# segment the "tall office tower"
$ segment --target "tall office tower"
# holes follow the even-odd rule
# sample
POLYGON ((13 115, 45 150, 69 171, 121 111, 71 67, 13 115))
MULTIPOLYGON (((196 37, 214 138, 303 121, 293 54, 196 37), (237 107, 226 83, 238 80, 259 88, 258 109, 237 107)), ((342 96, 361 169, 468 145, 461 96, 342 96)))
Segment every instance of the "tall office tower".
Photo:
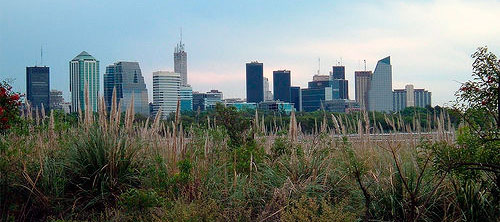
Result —
POLYGON ((290 100, 292 104, 293 102, 294 107, 296 111, 302 111, 302 97, 301 90, 299 86, 293 86, 291 87, 290 88, 290 100))
POLYGON ((345 66, 334 66, 333 65, 331 74, 331 78, 334 82, 338 82, 335 84, 338 85, 339 89, 339 95, 340 99, 349 99, 348 90, 348 80, 345 79, 345 66))
POLYGON ((111 109, 113 91, 116 87, 116 100, 117 104, 121 104, 121 110, 124 111, 129 107, 133 96, 134 102, 134 112, 141 115, 149 116, 148 93, 140 67, 138 62, 130 62, 120 61, 106 67, 106 72, 104 75, 104 97, 108 113, 111 109))
POLYGON ((50 109, 55 110, 62 110, 62 104, 64 103, 63 92, 58 90, 51 90, 50 93, 50 109))
POLYGON ((263 85, 264 91, 264 100, 267 101, 272 101, 273 99, 273 95, 269 88, 269 81, 267 77, 264 77, 264 81, 263 85))
POLYGON ((41 110, 42 105, 47 112, 50 108, 50 82, 49 67, 38 67, 26 67, 26 97, 29 102, 33 108, 33 109, 37 109, 41 110))
POLYGON ((264 101, 263 76, 263 63, 260 63, 256 61, 250 63, 246 63, 246 92, 247 102, 259 103, 260 102, 264 101))
POLYGON ((414 89, 413 85, 406 85, 404 89, 395 89, 393 92, 393 111, 399 111, 404 109, 407 107, 419 107, 424 108, 427 106, 431 106, 431 92, 424 89, 414 89))
POLYGON ((362 110, 367 110, 368 104, 368 88, 369 90, 370 83, 372 76, 372 71, 355 71, 355 101, 359 103, 361 111, 362 110))
POLYGON ((98 104, 100 84, 99 61, 85 51, 82 51, 79 55, 69 62, 70 76, 70 83, 71 101, 72 103, 71 108, 71 112, 77 112, 80 108, 83 112, 85 109, 85 88, 87 87, 88 90, 89 102, 88 106, 92 108, 92 111, 97 112, 98 108, 98 104))
POLYGON ((193 92, 191 86, 181 86, 179 92, 180 106, 181 111, 192 111, 193 109, 193 92))
POLYGON ((273 84, 274 100, 278 101, 289 102, 290 102, 290 95, 291 79, 291 75, 289 70, 279 70, 277 71, 273 71, 273 84))
POLYGON ((379 60, 373 73, 368 91, 368 111, 383 111, 387 112, 393 110, 392 89, 392 66, 390 62, 390 57, 386 57, 386 58, 379 60))
POLYGON ((166 71, 158 71, 153 73, 153 111, 152 115, 156 116, 157 112, 161 109, 161 119, 167 119, 170 113, 175 112, 177 108, 177 103, 179 99, 179 95, 181 80, 180 75, 177 73, 166 71))
POLYGON ((181 78, 181 86, 186 86, 188 85, 187 76, 187 51, 186 53, 184 49, 184 45, 182 42, 182 37, 180 41, 176 46, 174 52, 174 71, 175 73, 179 73, 181 78))

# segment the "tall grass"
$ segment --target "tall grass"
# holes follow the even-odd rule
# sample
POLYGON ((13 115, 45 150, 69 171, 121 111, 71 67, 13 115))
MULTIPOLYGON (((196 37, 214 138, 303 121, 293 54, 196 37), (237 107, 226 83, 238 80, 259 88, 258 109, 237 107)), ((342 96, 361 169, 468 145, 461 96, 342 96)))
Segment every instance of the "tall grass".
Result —
POLYGON ((95 114, 88 111, 81 112, 77 125, 69 126, 52 112, 48 115, 30 111, 24 114, 24 124, 1 138, 3 149, 7 151, 2 154, 2 171, 10 173, 0 181, 9 185, 1 194, 7 196, 9 208, 1 214, 14 220, 103 220, 232 221, 350 221, 354 220, 423 221, 495 220, 495 207, 489 201, 491 197, 486 185, 472 182, 465 183, 434 168, 432 146, 454 146, 455 132, 446 115, 433 116, 436 127, 421 128, 417 118, 407 126, 401 118, 386 118, 383 124, 391 126, 391 132, 384 131, 380 122, 370 122, 369 113, 361 113, 357 119, 350 120, 339 115, 326 116, 318 122, 312 133, 304 133, 292 112, 287 129, 265 124, 257 112, 248 127, 230 121, 237 116, 229 109, 214 118, 207 118, 205 126, 194 124, 186 130, 179 122, 179 111, 175 122, 160 121, 160 114, 141 123, 134 120, 133 106, 128 107, 123 116, 114 92, 112 110, 107 114, 102 98, 99 102, 100 111, 95 114))

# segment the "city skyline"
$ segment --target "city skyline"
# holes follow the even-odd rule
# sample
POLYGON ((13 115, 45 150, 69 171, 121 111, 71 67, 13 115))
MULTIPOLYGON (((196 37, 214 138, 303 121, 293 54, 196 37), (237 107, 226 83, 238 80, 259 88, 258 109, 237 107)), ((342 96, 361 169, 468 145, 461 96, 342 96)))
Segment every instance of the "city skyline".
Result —
MULTIPOLYGON (((254 60, 264 62, 264 76, 272 83, 272 71, 286 69, 293 72, 292 85, 305 87, 318 68, 317 59, 321 58, 321 74, 328 74, 330 67, 340 63, 346 67, 346 78, 349 82, 349 88, 354 89, 354 71, 364 71, 363 60, 367 59, 367 70, 373 71, 377 60, 386 56, 391 56, 393 68, 393 88, 401 88, 410 83, 433 92, 433 105, 442 105, 453 99, 459 84, 471 74, 470 55, 478 46, 488 45, 493 52, 499 52, 500 44, 495 38, 500 32, 479 22, 485 20, 498 20, 499 1, 420 1, 416 2, 386 1, 349 3, 345 1, 301 3, 277 1, 273 2, 241 3, 222 1, 211 3, 191 2, 187 1, 161 2, 148 6, 125 0, 122 5, 116 6, 126 12, 134 12, 136 7, 141 7, 143 12, 131 18, 115 15, 103 15, 113 2, 99 3, 88 19, 94 25, 68 26, 85 14, 78 9, 90 5, 96 6, 96 1, 72 2, 59 1, 47 2, 25 1, 20 2, 6 2, 0 11, 0 75, 2 79, 15 78, 13 85, 15 90, 26 94, 24 70, 26 66, 45 65, 51 67, 51 89, 63 90, 65 99, 69 102, 69 73, 67 62, 81 51, 87 51, 101 61, 100 73, 105 73, 105 67, 116 61, 135 61, 140 62, 148 89, 152 90, 152 72, 158 70, 174 71, 172 49, 179 40, 179 28, 183 27, 183 42, 189 55, 189 82, 196 91, 222 90, 228 99, 234 97, 245 98, 245 92, 241 86, 245 85, 245 63, 254 60), (96 31, 94 35, 78 36, 83 32, 89 32, 93 27, 96 31), (124 30, 113 28, 126 24, 133 28, 124 30), (267 13, 278 6, 284 10, 273 13, 267 13), (254 9, 264 10, 256 16, 250 12, 254 9), (40 61, 40 46, 44 48, 42 64, 40 61), (170 8, 177 8, 167 13, 155 13, 170 8), (272 36, 277 32, 286 38, 272 36), (50 16, 40 12, 51 10, 50 16), (358 17, 350 16, 355 10, 358 17), (59 44, 65 41, 72 44, 59 44), (29 36, 24 30, 30 30, 29 36)), ((349 98, 354 98, 354 90, 349 90, 349 98)), ((152 102, 152 93, 148 98, 152 102)))

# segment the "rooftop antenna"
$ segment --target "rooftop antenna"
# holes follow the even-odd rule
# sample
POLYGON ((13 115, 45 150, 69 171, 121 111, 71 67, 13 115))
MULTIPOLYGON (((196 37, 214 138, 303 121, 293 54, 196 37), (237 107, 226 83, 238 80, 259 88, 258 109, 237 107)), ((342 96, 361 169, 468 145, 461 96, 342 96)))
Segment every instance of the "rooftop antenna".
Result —
POLYGON ((320 64, 320 58, 318 58, 318 67, 317 74, 320 75, 320 69, 321 65, 320 67, 321 62, 320 64))
POLYGON ((39 65, 43 66, 43 45, 41 45, 40 52, 41 64, 39 65))
POLYGON ((180 27, 180 41, 182 44, 182 27, 180 27))
POLYGON ((366 58, 364 61, 364 71, 368 70, 366 68, 366 58))

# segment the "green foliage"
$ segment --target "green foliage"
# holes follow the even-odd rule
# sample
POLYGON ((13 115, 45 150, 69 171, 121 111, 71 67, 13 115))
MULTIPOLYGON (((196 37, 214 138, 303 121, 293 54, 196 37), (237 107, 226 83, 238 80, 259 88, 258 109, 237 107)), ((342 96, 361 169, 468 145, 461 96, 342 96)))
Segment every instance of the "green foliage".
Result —
POLYGON ((78 204, 83 208, 80 209, 93 208, 98 209, 104 206, 114 205, 120 194, 133 187, 139 185, 139 177, 138 164, 134 158, 137 153, 137 143, 129 143, 126 137, 119 136, 115 139, 113 135, 109 135, 97 128, 92 128, 87 134, 75 139, 74 143, 70 147, 68 157, 67 174, 69 177, 69 188, 76 198, 80 200, 78 204))
POLYGON ((119 200, 119 206, 123 207, 127 211, 129 212, 148 213, 148 209, 149 210, 154 207, 160 207, 164 203, 164 199, 160 196, 153 190, 144 190, 132 188, 125 192, 120 195, 119 200))
POLYGON ((354 214, 348 211, 345 211, 345 202, 342 201, 334 206, 329 205, 327 201, 323 199, 321 200, 317 200, 303 196, 296 201, 293 201, 287 208, 282 215, 281 221, 317 221, 332 222, 355 221, 356 218, 354 214))

